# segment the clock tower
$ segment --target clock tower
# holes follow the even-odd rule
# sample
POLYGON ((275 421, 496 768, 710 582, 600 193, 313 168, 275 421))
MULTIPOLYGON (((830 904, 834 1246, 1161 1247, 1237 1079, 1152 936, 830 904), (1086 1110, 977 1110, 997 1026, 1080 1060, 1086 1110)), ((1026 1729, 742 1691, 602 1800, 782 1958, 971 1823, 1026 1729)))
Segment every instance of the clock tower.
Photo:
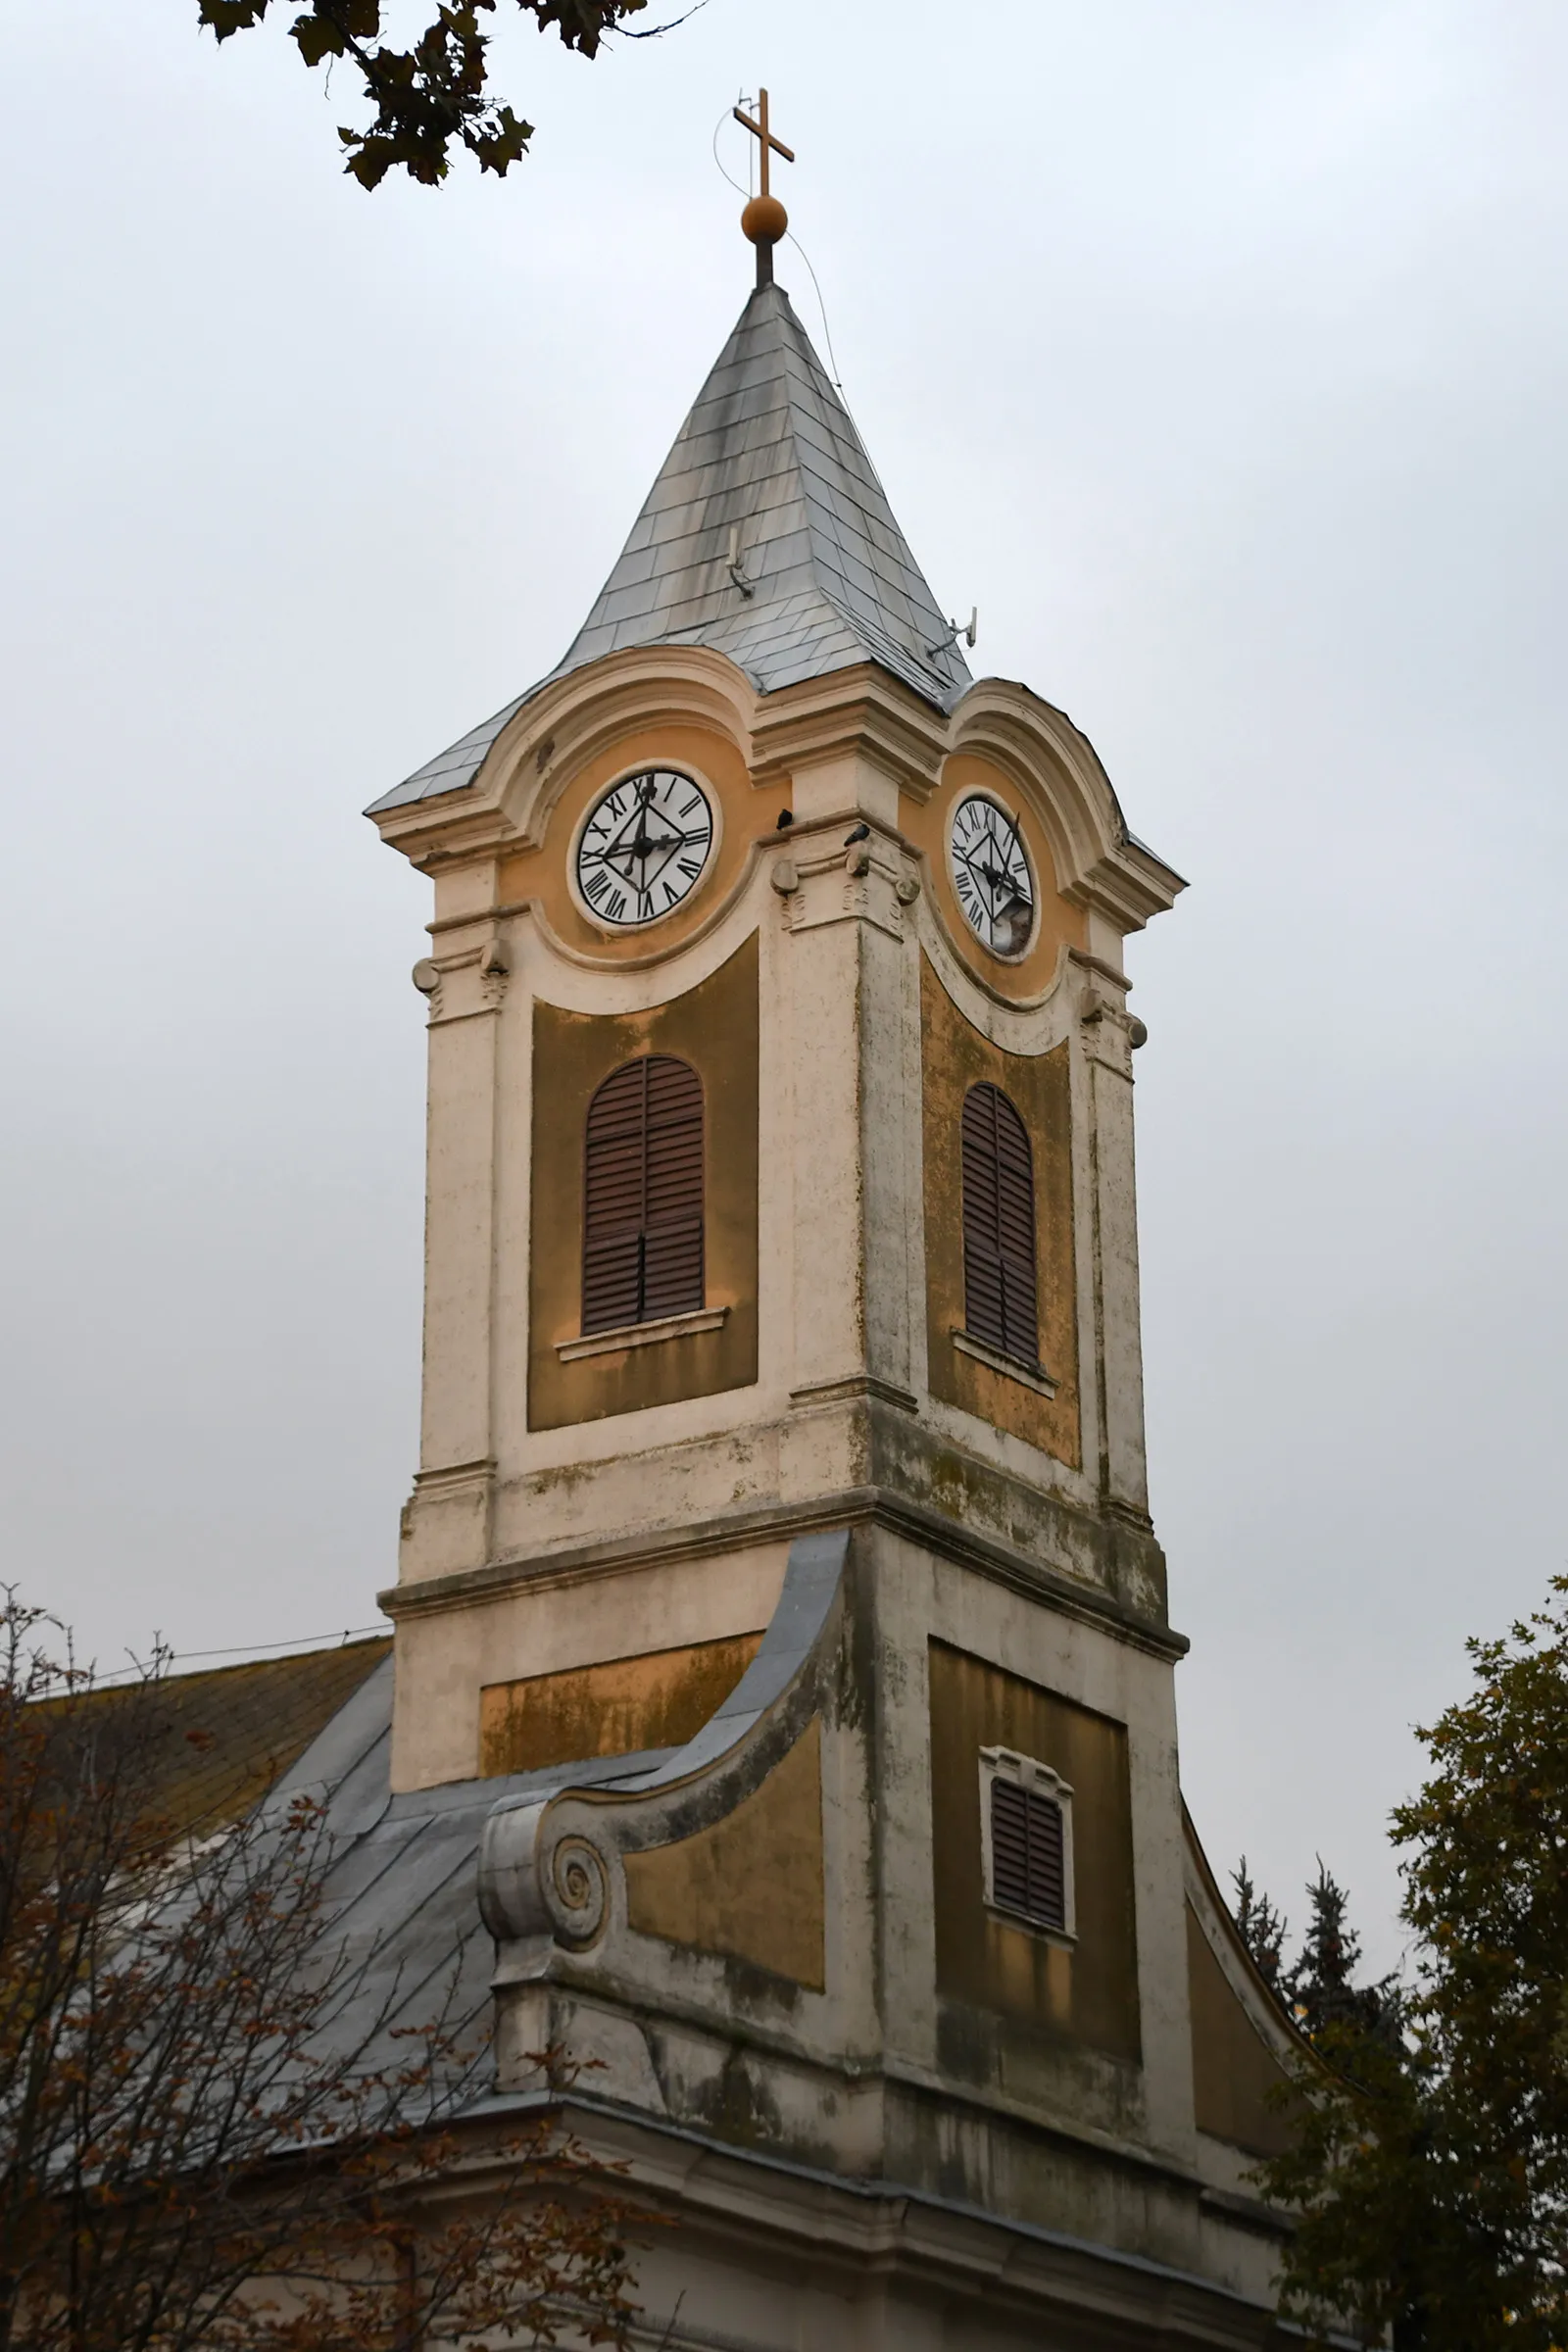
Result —
POLYGON ((901 2347, 1266 2342, 1277 2228, 1246 2178, 1281 2128, 1265 2097, 1289 2033, 1250 1967, 1183 1813, 1177 1778, 1173 1631, 1146 1485, 1133 1145, 1133 1049, 1122 942, 1174 901, 1180 878, 1132 834, 1089 739, 1024 684, 971 677, 850 418, 770 267, 783 207, 746 216, 763 267, 591 612, 553 672, 373 806, 382 837, 432 878, 435 913, 415 979, 430 1009, 422 1452, 399 1545, 393 1788, 484 1796, 475 1896, 494 1940, 499 2091, 536 2092, 529 2053, 556 2046, 582 2063, 571 2119, 671 2215, 643 2278, 654 2337, 673 2345, 901 2347))

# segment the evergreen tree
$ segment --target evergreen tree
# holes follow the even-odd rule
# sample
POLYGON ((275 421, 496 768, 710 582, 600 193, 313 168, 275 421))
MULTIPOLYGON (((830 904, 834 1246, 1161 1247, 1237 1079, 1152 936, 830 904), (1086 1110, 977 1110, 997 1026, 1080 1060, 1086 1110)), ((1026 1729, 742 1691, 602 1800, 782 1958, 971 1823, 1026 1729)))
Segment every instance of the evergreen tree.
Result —
POLYGON ((1354 1982, 1361 1962, 1361 1940, 1348 1921, 1348 1897, 1319 1856, 1317 1877, 1305 1887, 1310 1907, 1309 1923, 1297 1963, 1279 1979, 1282 1991, 1307 2037, 1318 2043, 1333 2027, 1342 2042, 1360 2034, 1396 2038, 1399 2008, 1396 1980, 1394 1974, 1367 1985, 1354 1982))
POLYGON ((1392 2012, 1390 1986, 1356 1987, 1342 1892, 1323 1872, 1306 1947, 1291 1976, 1304 2011, 1315 2015, 1313 2058, 1297 2069, 1298 2131, 1292 2148, 1257 2168, 1264 2193, 1297 2216, 1283 2262, 1282 2310, 1314 2329, 1341 2332, 1351 2318, 1368 2340, 1391 2336, 1396 2352, 1559 2352, 1568 2341, 1568 1579, 1556 1579, 1551 1603, 1501 1641, 1470 1643, 1474 1689, 1422 1734, 1432 1770, 1417 1798, 1394 1811, 1394 1841, 1403 1849, 1404 1918, 1416 1940, 1411 1991, 1392 2012), (1370 2032, 1368 1993, 1381 2005, 1370 2032))
POLYGON ((1283 1994, 1283 1956, 1289 1922, 1266 1895, 1259 1893, 1252 1881, 1245 1853, 1231 1878, 1236 1890, 1235 1920, 1243 1940, 1259 1973, 1272 1987, 1283 1994))

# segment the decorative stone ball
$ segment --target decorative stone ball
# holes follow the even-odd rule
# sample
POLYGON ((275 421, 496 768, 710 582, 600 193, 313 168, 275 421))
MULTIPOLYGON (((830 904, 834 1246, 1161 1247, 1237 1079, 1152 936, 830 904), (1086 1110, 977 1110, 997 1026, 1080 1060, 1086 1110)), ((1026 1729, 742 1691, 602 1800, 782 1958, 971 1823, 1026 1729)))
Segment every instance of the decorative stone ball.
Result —
POLYGON ((741 217, 741 224, 744 234, 755 244, 771 244, 779 242, 787 232, 788 217, 784 206, 776 197, 757 195, 748 200, 741 217))

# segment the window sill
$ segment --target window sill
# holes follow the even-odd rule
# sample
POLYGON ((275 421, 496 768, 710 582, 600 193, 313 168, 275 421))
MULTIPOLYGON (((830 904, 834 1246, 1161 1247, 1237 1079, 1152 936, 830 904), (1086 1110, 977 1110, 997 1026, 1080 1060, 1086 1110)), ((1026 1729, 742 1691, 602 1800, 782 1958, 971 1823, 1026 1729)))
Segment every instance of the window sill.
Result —
POLYGON ((696 1310, 680 1315, 598 1332, 556 1345, 558 1359, 566 1364, 606 1352, 618 1352, 685 1336, 716 1331, 724 1324, 729 1311, 727 1307, 696 1310))
POLYGON ((1055 1397, 1057 1385, 1043 1365, 1014 1356, 974 1338, 965 1332, 955 1329, 951 1335, 955 1348, 1048 1399, 1055 1397))

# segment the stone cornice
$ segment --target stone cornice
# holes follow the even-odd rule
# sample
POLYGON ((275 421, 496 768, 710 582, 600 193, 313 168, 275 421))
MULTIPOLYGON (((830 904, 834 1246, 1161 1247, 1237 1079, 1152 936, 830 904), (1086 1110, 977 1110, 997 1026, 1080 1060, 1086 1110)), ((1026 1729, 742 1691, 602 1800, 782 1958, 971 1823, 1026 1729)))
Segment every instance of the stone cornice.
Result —
POLYGON ((1127 932, 1142 927, 1185 887, 1182 877, 1130 834, 1114 791, 1092 744, 1065 714, 1020 684, 999 679, 980 679, 947 717, 874 663, 864 662, 761 696, 727 657, 705 647, 659 645, 624 649, 559 679, 525 701, 502 729, 468 782, 442 795, 389 808, 375 818, 384 840, 424 868, 489 857, 539 840, 561 791, 587 759, 630 730, 658 719, 710 727, 735 743, 759 788, 808 768, 851 758, 864 760, 919 802, 931 796, 951 752, 981 754, 1011 774, 1032 798, 1046 823, 1063 895, 1127 932))
MULTIPOLYGON (((767 2247, 775 2259, 809 2258, 813 2270, 841 2277, 872 2268, 884 2292, 892 2278, 921 2292, 978 2298, 991 2324, 1016 2314, 1051 2342, 1162 2346, 1165 2352, 1245 2352, 1293 2341, 1265 2304, 1211 2279, 1158 2261, 976 2207, 901 2180, 831 2174, 758 2147, 732 2143, 674 2121, 638 2115, 578 2085, 563 2097, 501 2094, 475 2104, 460 2122, 463 2137, 548 2107, 581 2140, 623 2169, 637 2190, 729 2239, 767 2247)), ((710 2352, 761 2352, 756 2340, 701 2332, 680 2320, 680 2338, 710 2352)), ((1145 2164, 1142 2177, 1163 2173, 1172 2193, 1207 2205, 1208 2193, 1176 2169, 1145 2164)), ((646 2341, 659 2343, 662 2315, 650 2314, 646 2341)))
POLYGON ((941 713, 873 664, 865 663, 775 692, 758 702, 753 729, 753 775, 759 785, 780 779, 802 768, 844 757, 860 756, 888 774, 903 789, 923 800, 933 791, 949 745, 947 723, 941 713))
POLYGON ((746 1505, 689 1524, 558 1546, 530 1557, 515 1557, 389 1588, 378 1595, 379 1606, 395 1620, 463 1610, 520 1592, 534 1592, 633 1572, 650 1564, 707 1557, 754 1544, 780 1541, 824 1528, 875 1524, 921 1544, 939 1555, 1110 1634, 1131 1646, 1171 1662, 1186 1654, 1189 1638, 1130 1609, 1113 1594, 974 1528, 963 1526, 888 1485, 863 1485, 798 1501, 746 1505))

